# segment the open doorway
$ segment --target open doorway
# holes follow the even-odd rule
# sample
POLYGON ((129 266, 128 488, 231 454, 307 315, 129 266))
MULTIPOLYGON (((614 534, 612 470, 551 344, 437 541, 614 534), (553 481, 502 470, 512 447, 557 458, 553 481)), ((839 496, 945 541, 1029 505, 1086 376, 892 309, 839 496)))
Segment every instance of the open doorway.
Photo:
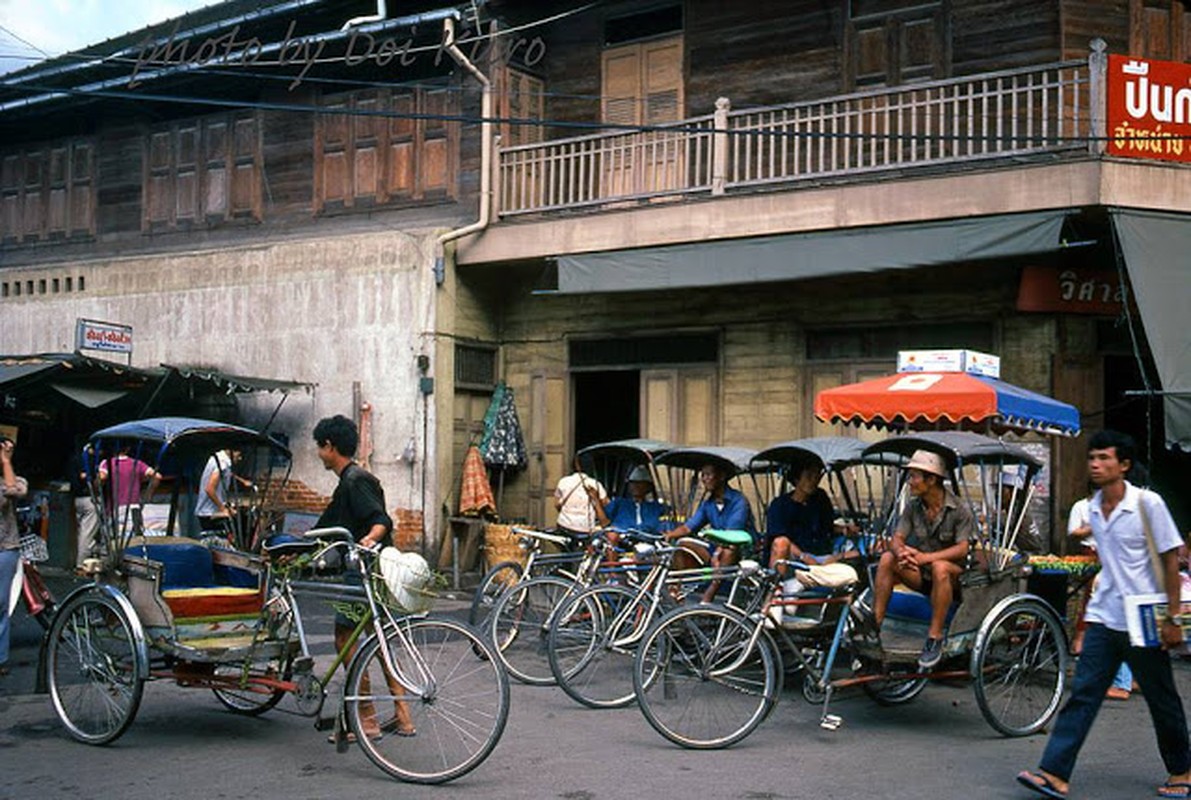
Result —
POLYGON ((573 374, 574 422, 575 449, 603 442, 638 437, 640 433, 640 372, 636 370, 614 370, 616 371, 578 372, 573 374))

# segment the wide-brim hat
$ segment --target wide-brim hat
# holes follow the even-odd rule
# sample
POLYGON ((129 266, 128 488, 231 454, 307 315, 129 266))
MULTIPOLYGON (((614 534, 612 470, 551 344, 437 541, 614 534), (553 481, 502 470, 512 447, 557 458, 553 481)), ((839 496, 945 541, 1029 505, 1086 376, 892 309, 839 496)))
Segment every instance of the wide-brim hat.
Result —
POLYGON ((941 455, 927 450, 919 449, 914 452, 909 462, 904 465, 904 469, 917 469, 946 479, 948 473, 945 461, 941 455))
POLYGON ((646 482, 653 483, 653 478, 649 468, 643 465, 638 465, 632 469, 627 478, 628 482, 646 482))

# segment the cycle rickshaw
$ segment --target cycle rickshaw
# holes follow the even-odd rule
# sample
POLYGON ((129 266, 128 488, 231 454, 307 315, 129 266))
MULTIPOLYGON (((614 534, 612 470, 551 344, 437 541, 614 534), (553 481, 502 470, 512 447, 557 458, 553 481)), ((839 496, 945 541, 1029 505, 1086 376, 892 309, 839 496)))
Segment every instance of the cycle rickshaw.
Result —
MULTIPOLYGON (((235 450, 243 454, 240 467, 257 485, 271 485, 269 475, 275 468, 288 475, 289 451, 264 434, 234 425, 184 418, 156 418, 118 425, 93 434, 89 446, 97 456, 86 467, 101 514, 99 545, 91 563, 94 580, 63 599, 43 646, 44 671, 56 713, 71 737, 88 744, 108 744, 123 734, 135 717, 147 680, 173 680, 178 686, 210 690, 230 712, 261 715, 289 696, 297 712, 334 728, 336 741, 346 746, 350 731, 371 761, 394 778, 421 783, 441 783, 470 771, 487 757, 503 732, 509 700, 507 679, 484 640, 459 622, 427 616, 429 572, 422 559, 387 548, 376 551, 358 546, 345 528, 316 529, 294 534, 262 535, 261 554, 237 551, 221 536, 205 542, 181 534, 190 530, 196 477, 215 450, 235 450), (298 591, 327 597, 356 624, 351 638, 325 671, 316 670, 298 601, 298 591), (122 469, 103 465, 118 453, 143 461, 171 483, 170 502, 157 507, 100 480, 105 472, 113 482, 122 469), (347 663, 345 687, 332 716, 322 716, 334 670, 347 663), (356 587, 342 584, 338 572, 358 575, 356 587), (317 579, 320 571, 334 574, 333 582, 317 579)), ((260 492, 260 502, 276 493, 260 492)))
MULTIPOLYGON (((916 664, 929 616, 929 601, 913 592, 895 593, 879 642, 863 635, 868 608, 859 584, 837 589, 817 599, 798 599, 797 604, 820 606, 819 614, 794 616, 780 626, 766 624, 768 608, 778 593, 779 580, 771 570, 765 573, 767 587, 759 602, 742 609, 720 606, 676 609, 660 619, 638 648, 635 675, 638 701, 649 723, 669 740, 690 748, 721 748, 743 739, 766 718, 780 691, 784 659, 793 659, 805 672, 803 688, 808 700, 822 699, 821 726, 835 730, 843 721, 829 710, 835 691, 860 685, 880 704, 898 704, 914 699, 930 679, 971 678, 982 715, 999 733, 1018 737, 1040 731, 1057 712, 1067 678, 1068 654, 1065 631, 1051 605, 1025 591, 1029 562, 1012 548, 1029 508, 1020 496, 1003 506, 999 478, 1009 470, 1021 470, 1027 487, 1041 464, 1023 449, 972 433, 938 432, 900 436, 866 447, 859 456, 885 466, 922 448, 941 455, 949 467, 951 485, 961 500, 971 503, 982 525, 962 580, 962 599, 950 612, 944 660, 938 669, 923 672, 916 664)), ((893 509, 882 534, 891 531, 901 508, 893 509)), ((898 490, 898 506, 904 505, 904 492, 898 490)), ((770 460, 784 457, 768 452, 770 460)))

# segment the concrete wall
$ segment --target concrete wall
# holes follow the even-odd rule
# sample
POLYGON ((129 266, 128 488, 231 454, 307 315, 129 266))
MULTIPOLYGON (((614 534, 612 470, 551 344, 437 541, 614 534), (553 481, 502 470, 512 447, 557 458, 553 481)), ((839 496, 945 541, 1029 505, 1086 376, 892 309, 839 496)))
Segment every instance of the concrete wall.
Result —
MULTIPOLYGON (((311 394, 295 393, 286 400, 270 430, 288 434, 295 453, 294 475, 320 494, 331 495, 336 477, 322 469, 311 444, 310 431, 319 418, 338 413, 353 417, 353 387, 358 384, 358 399, 373 406, 371 470, 381 479, 390 509, 422 510, 423 485, 436 486, 435 408, 419 395, 416 355, 434 357, 435 289, 432 271, 433 235, 430 231, 363 233, 222 248, 6 270, 2 279, 8 282, 73 277, 75 291, 0 298, 0 352, 25 353, 72 351, 75 319, 79 316, 134 326, 134 365, 198 364, 242 375, 296 380, 318 384, 311 394), (413 462, 401 459, 412 441, 413 462), (76 291, 79 275, 85 277, 85 291, 76 291)), ((260 394, 239 398, 246 424, 265 425, 281 396, 260 394)), ((431 545, 435 529, 433 491, 427 497, 431 545)))

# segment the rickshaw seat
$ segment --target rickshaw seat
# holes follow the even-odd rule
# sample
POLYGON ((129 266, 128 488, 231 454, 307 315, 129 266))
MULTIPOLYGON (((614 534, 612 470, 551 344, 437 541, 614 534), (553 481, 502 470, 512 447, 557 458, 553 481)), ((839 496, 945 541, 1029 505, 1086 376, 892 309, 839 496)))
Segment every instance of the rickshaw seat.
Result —
POLYGON ((150 539, 133 539, 124 550, 126 556, 148 559, 162 565, 159 593, 178 622, 196 618, 228 618, 259 614, 262 598, 259 574, 239 567, 218 563, 212 550, 197 541, 183 537, 154 537, 150 539))
MULTIPOLYGON (((929 597, 900 584, 894 590, 891 595, 887 611, 887 616, 908 620, 916 620, 929 623, 932 611, 929 597)), ((960 604, 953 602, 948 611, 946 622, 949 623, 960 604)))

